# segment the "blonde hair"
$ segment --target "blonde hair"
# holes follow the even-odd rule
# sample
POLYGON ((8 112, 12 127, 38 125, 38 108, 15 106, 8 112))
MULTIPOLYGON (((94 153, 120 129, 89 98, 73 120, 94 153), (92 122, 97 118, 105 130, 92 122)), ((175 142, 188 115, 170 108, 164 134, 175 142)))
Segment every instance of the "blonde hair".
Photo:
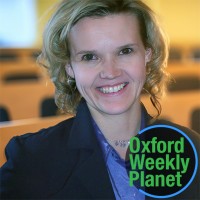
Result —
POLYGON ((164 34, 158 23, 154 12, 145 4, 139 0, 67 0, 63 0, 58 6, 55 12, 47 24, 43 36, 43 45, 42 52, 38 58, 38 62, 47 68, 51 78, 55 86, 55 101, 58 107, 65 112, 75 113, 78 104, 81 98, 81 94, 77 91, 75 80, 71 79, 66 73, 65 68, 66 64, 70 62, 70 56, 68 36, 71 29, 79 20, 85 17, 103 17, 108 15, 126 13, 132 14, 136 16, 139 22, 141 38, 146 48, 151 48, 152 52, 152 56, 151 61, 147 63, 147 69, 146 82, 143 89, 150 94, 151 101, 156 109, 159 115, 161 111, 159 100, 160 95, 164 92, 167 79, 167 74, 165 70, 168 56, 168 43, 164 34))

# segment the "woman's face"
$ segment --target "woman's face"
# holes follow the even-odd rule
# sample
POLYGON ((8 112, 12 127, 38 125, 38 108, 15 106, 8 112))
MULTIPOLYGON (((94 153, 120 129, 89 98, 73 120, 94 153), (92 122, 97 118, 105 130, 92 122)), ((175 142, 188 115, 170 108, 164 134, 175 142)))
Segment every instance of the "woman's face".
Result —
POLYGON ((114 115, 125 113, 134 107, 134 105, 139 105, 141 91, 145 82, 146 74, 145 64, 150 60, 151 54, 151 50, 144 47, 140 35, 137 18, 134 16, 126 14, 121 14, 119 15, 114 15, 98 18, 83 18, 75 25, 71 29, 69 37, 71 61, 66 67, 66 71, 71 77, 75 78, 77 87, 80 93, 85 99, 90 110, 94 112, 100 112, 105 114, 114 115))

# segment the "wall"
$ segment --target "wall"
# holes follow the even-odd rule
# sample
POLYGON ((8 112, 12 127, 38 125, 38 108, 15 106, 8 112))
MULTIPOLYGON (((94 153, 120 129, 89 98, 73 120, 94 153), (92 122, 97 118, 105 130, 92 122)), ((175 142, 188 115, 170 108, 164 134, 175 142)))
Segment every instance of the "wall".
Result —
MULTIPOLYGON (((172 44, 177 45, 200 46, 200 0, 143 0, 159 15, 161 23, 168 34, 170 38, 172 44)), ((60 0, 37 0, 38 8, 38 29, 36 46, 40 46, 42 41, 42 34, 44 26, 51 13, 52 5, 60 0)))
POLYGON ((170 38, 172 44, 177 45, 179 45, 200 46, 200 0, 152 0, 144 0, 149 6, 159 14, 162 23, 164 28, 167 32, 170 38))
POLYGON ((37 31, 36 42, 35 46, 37 47, 41 47, 42 41, 42 36, 44 29, 45 25, 50 17, 56 5, 59 1, 60 0, 36 0, 37 4, 37 31))

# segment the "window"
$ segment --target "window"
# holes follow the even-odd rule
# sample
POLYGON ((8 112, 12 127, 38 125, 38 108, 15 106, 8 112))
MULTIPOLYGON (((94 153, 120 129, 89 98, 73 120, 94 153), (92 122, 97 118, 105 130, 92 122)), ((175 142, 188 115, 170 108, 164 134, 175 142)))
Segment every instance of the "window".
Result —
POLYGON ((36 37, 36 4, 35 0, 22 0, 18 1, 14 0, 0 0, 0 25, 1 23, 0 30, 0 47, 3 48, 3 47, 8 48, 10 47, 15 48, 29 47, 33 45, 35 41, 36 37))

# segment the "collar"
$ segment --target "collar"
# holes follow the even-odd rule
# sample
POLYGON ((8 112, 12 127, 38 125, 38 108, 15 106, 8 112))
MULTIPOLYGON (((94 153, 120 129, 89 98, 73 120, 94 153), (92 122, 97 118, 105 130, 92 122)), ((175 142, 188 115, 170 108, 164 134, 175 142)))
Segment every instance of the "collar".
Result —
POLYGON ((77 109, 77 113, 74 119, 70 133, 68 143, 68 147, 74 149, 78 149, 82 148, 87 149, 93 149, 97 147, 98 145, 98 143, 96 137, 94 128, 92 124, 92 117, 89 110, 85 100, 83 99, 82 99, 77 109))
MULTIPOLYGON (((101 131, 93 118, 92 117, 93 126, 95 130, 95 133, 100 145, 103 152, 103 154, 105 162, 107 162, 108 155, 109 155, 111 151, 113 151, 116 153, 112 156, 115 156, 116 161, 123 165, 125 163, 123 162, 122 161, 122 160, 116 152, 107 141, 105 137, 101 131)), ((148 115, 146 110, 144 106, 143 105, 142 103, 141 105, 142 109, 141 110, 141 120, 140 131, 144 129, 145 128, 146 128, 148 120, 148 115)))

